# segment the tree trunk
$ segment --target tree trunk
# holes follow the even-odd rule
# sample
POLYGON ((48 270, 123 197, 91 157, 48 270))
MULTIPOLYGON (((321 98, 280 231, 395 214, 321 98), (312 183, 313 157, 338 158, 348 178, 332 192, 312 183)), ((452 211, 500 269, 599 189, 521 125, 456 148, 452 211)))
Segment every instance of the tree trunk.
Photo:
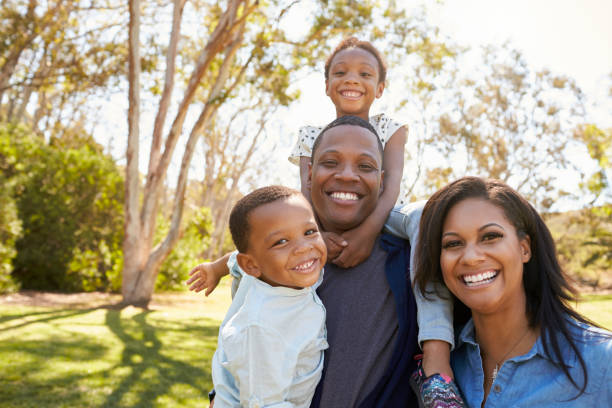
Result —
POLYGON ((125 232, 123 249, 124 257, 124 266, 122 278, 122 287, 123 303, 146 307, 150 298, 141 293, 142 287, 141 282, 145 276, 146 259, 148 255, 147 240, 143 239, 139 213, 139 177, 138 170, 139 136, 140 84, 140 76, 141 72, 139 35, 140 27, 140 0, 129 0, 129 7, 130 16, 129 25, 129 62, 128 79, 129 83, 128 134, 128 142, 126 156, 127 163, 126 167, 125 186, 126 191, 125 204, 125 232))
MULTIPOLYGON (((200 55, 164 144, 164 151, 160 151, 162 143, 160 135, 172 89, 174 64, 167 63, 166 82, 156 121, 148 171, 144 188, 141 207, 139 207, 138 160, 138 140, 140 72, 139 43, 138 37, 140 21, 139 0, 130 0, 129 63, 129 106, 128 117, 129 127, 127 156, 123 286, 123 304, 147 307, 152 296, 159 267, 170 252, 178 239, 183 209, 183 203, 189 167, 196 142, 202 130, 218 109, 217 100, 229 75, 229 67, 243 38, 246 19, 257 7, 257 2, 250 5, 243 0, 230 0, 216 27, 200 55), (172 213, 170 230, 160 244, 152 248, 159 197, 178 138, 182 132, 187 113, 202 79, 214 58, 225 49, 225 59, 209 95, 208 101, 190 134, 183 156, 172 213)), ((168 59, 173 61, 176 57, 175 47, 179 37, 180 20, 184 0, 174 0, 175 12, 168 59)))

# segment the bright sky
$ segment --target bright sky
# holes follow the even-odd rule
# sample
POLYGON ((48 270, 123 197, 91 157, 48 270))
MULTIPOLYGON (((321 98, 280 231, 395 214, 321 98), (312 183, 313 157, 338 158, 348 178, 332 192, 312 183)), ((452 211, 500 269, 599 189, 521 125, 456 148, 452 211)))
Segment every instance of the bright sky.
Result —
POLYGON ((515 0, 511 1, 489 0, 447 0, 442 4, 431 8, 429 14, 433 22, 438 23, 442 30, 459 42, 474 46, 486 43, 494 43, 499 44, 508 39, 514 47, 522 51, 529 62, 538 67, 547 67, 555 72, 566 74, 574 78, 586 93, 595 94, 600 88, 598 87, 612 71, 612 0, 515 0))
MULTIPOLYGON (((430 21, 440 27, 441 32, 460 44, 475 47, 487 44, 501 44, 508 40, 512 47, 522 51, 530 66, 537 69, 545 67, 556 73, 567 75, 575 79, 580 87, 593 99, 602 99, 608 90, 600 85, 608 83, 606 76, 612 74, 612 0, 515 0, 511 1, 491 0, 446 0, 436 4, 429 1, 404 0, 399 2, 408 5, 408 9, 415 8, 422 3, 426 4, 430 21)), ((310 86, 300 86, 304 100, 296 104, 304 121, 304 107, 309 106, 307 116, 322 118, 333 117, 333 107, 325 103, 324 87, 318 74, 305 80, 310 86)))

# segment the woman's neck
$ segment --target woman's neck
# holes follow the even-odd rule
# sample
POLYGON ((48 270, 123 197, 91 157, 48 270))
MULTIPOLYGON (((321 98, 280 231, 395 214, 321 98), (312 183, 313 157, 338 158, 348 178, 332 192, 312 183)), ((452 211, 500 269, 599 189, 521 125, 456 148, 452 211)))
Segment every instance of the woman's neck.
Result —
POLYGON ((538 328, 529 327, 529 320, 527 316, 525 299, 522 300, 495 313, 484 313, 472 312, 476 340, 479 344, 484 374, 484 396, 483 405, 487 398, 492 385, 498 372, 505 361, 513 357, 526 354, 533 346, 539 334, 538 328))
MULTIPOLYGON (((507 313, 487 314, 481 314, 473 313, 473 317, 476 339, 479 345, 484 358, 495 362, 499 364, 509 358, 517 355, 524 354, 527 341, 521 341, 533 337, 528 334, 534 330, 529 327, 529 322, 525 311, 508 310, 507 313), (519 350, 524 352, 519 354, 519 350)), ((529 342, 528 352, 534 342, 529 342)))

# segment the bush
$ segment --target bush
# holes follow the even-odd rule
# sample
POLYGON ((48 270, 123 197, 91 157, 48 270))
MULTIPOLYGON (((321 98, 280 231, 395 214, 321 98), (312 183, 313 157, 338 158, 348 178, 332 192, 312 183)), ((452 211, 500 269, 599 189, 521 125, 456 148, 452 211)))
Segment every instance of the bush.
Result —
POLYGON ((26 289, 63 291, 114 290, 118 289, 116 273, 117 265, 121 263, 121 248, 123 232, 123 178, 113 160, 102 152, 102 148, 88 137, 79 137, 72 134, 69 145, 56 138, 49 145, 41 138, 18 126, 5 126, 0 129, 0 145, 5 146, 7 173, 15 183, 14 197, 24 234, 16 242, 17 254, 13 262, 13 276, 26 289))
POLYGON ((0 293, 6 293, 18 290, 18 285, 11 276, 12 268, 12 261, 16 254, 15 245, 15 241, 21 234, 21 223, 17 215, 17 208, 14 200, 10 192, 9 184, 0 176, 0 202, 2 202, 2 209, 0 212, 0 293))
MULTIPOLYGON (((212 227, 212 222, 209 208, 201 208, 190 218, 178 242, 170 254, 162 264, 156 282, 156 290, 186 290, 185 280, 187 280, 189 271, 196 265, 205 261, 200 255, 202 251, 210 242, 210 234, 212 227)), ((159 216, 157 230, 158 240, 166 235, 169 227, 168 222, 164 219, 162 220, 159 216)))

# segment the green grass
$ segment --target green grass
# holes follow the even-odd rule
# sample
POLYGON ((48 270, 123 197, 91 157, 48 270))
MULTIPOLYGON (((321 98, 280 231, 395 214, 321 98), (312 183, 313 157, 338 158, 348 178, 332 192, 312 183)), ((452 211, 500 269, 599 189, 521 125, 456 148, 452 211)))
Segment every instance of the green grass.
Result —
POLYGON ((93 309, 34 307, 0 305, 0 407, 208 407, 207 393, 212 388, 210 368, 212 355, 216 347, 218 326, 229 303, 229 288, 222 287, 207 299, 201 294, 196 304, 181 307, 163 306, 157 310, 97 308, 93 309))
MULTIPOLYGON (((0 407, 207 407, 207 392, 211 388, 210 363, 216 344, 218 325, 229 303, 227 285, 223 285, 209 299, 201 295, 194 304, 168 305, 147 311, 131 308, 120 310, 101 308, 85 309, 0 305, 0 407)), ((612 295, 589 295, 578 307, 581 312, 605 327, 612 328, 612 295)))
POLYGON ((607 294, 603 295, 584 295, 581 300, 581 302, 576 306, 578 311, 596 323, 609 330, 612 331, 612 294, 607 294))

